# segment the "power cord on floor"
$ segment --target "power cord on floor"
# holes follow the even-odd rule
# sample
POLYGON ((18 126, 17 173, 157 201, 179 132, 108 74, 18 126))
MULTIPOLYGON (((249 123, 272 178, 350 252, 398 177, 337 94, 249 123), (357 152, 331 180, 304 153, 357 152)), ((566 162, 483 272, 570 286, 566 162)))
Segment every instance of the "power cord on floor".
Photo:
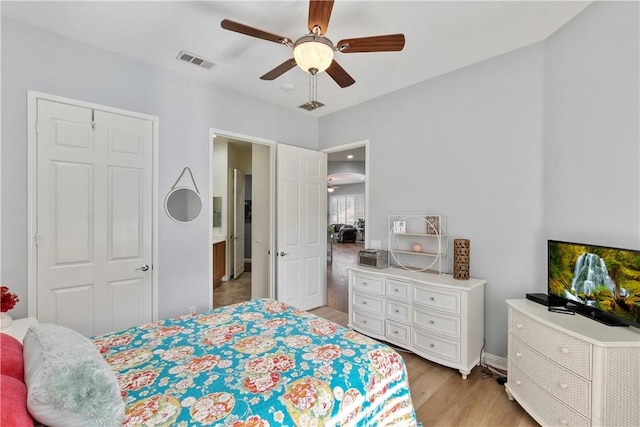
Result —
POLYGON ((486 344, 486 340, 487 339, 483 338, 483 345, 480 351, 480 365, 482 369, 482 379, 492 378, 493 377, 493 373, 492 372, 486 364, 483 357, 486 344))
POLYGON ((480 365, 482 369, 482 379, 492 378, 496 375, 496 380, 498 384, 503 385, 507 380, 506 376, 506 372, 489 365, 484 361, 484 351, 486 344, 486 340, 487 339, 483 338, 483 345, 480 352, 480 365))

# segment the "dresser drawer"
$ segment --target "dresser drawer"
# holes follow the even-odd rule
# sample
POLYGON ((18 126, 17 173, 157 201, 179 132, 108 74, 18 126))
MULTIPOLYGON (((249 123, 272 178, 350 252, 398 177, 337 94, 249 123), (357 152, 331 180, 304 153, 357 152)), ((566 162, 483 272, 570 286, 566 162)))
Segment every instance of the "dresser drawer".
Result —
POLYGON ((411 337, 411 327, 397 322, 386 319, 386 336, 389 341, 400 343, 398 344, 409 346, 411 337))
POLYGON ((395 301, 387 300, 386 307, 386 317, 394 320, 406 323, 411 323, 411 314, 410 305, 395 301))
MULTIPOLYGON (((555 397, 548 393, 539 386, 518 368, 515 364, 511 364, 508 377, 508 388, 517 400, 526 406, 527 410, 531 412, 534 417, 542 421, 542 425, 557 426, 578 426, 589 427, 590 423, 589 419, 582 416, 562 403, 555 397)), ((543 371, 537 375, 546 375, 543 371)))
POLYGON ((511 335, 509 354, 512 362, 518 365, 521 370, 535 380, 539 385, 565 403, 569 406, 588 418, 592 417, 590 405, 591 399, 590 382, 578 375, 565 369, 545 358, 522 342, 516 336, 511 335))
POLYGON ((460 363, 460 343, 457 341, 435 336, 413 327, 412 334, 413 347, 420 350, 442 359, 457 363, 460 363))
POLYGON ((460 314, 461 311, 460 294, 461 293, 432 288, 418 284, 414 284, 413 289, 413 303, 422 305, 435 310, 452 314, 460 314))
POLYGON ((353 318, 352 322, 354 327, 356 327, 364 332, 369 332, 375 334, 379 336, 384 336, 384 318, 364 313, 357 311, 353 311, 353 318))
POLYGON ((384 295, 384 278, 380 277, 370 276, 355 273, 354 276, 353 286, 353 290, 356 291, 360 290, 379 295, 384 295))
POLYGON ((386 279, 386 296, 389 298, 405 302, 410 302, 411 298, 411 282, 402 281, 394 279, 386 279))
POLYGON ((377 314, 384 315, 384 299, 382 298, 372 296, 365 294, 357 293, 353 293, 352 298, 352 304, 354 309, 362 310, 371 312, 377 314))
POLYGON ((427 331, 440 335, 449 337, 459 339, 461 334, 460 329, 460 317, 447 315, 431 311, 417 307, 413 307, 413 321, 415 325, 419 326, 427 331))
POLYGON ((591 345, 588 343, 549 327, 530 318, 516 310, 510 307, 510 332, 519 338, 524 342, 535 343, 536 349, 540 353, 564 367, 578 374, 587 379, 591 379, 591 345))

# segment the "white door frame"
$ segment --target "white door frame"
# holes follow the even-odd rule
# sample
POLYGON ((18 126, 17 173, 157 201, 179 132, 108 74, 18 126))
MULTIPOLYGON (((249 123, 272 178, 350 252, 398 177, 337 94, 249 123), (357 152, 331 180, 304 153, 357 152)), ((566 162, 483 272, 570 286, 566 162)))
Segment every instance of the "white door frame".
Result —
POLYGON ((158 320, 158 279, 159 275, 158 248, 158 180, 157 173, 159 165, 158 161, 159 121, 158 117, 84 101, 28 90, 27 135, 27 181, 28 189, 27 201, 28 236, 30 240, 28 244, 27 273, 27 296, 28 300, 27 313, 28 317, 36 317, 37 311, 37 252, 35 242, 37 227, 37 136, 36 131, 37 109, 37 100, 40 99, 118 114, 143 119, 152 122, 152 222, 152 266, 151 273, 152 295, 152 321, 158 320))
POLYGON ((370 160, 369 139, 362 140, 331 147, 319 150, 328 154, 330 153, 343 151, 364 146, 365 148, 365 221, 365 235, 364 248, 369 248, 369 237, 370 233, 366 232, 366 230, 369 224, 369 199, 370 201, 369 192, 370 160))
MULTIPOLYGON (((269 210, 271 219, 269 228, 270 244, 268 250, 270 255, 269 260, 269 298, 275 298, 275 230, 276 212, 275 195, 276 151, 277 141, 267 139, 216 128, 209 128, 209 192, 208 196, 209 212, 213 212, 213 170, 211 166, 213 163, 213 141, 216 136, 245 141, 251 143, 266 145, 270 147, 270 173, 269 196, 270 205, 269 210)), ((209 277, 213 278, 213 242, 214 238, 213 227, 209 226, 209 277)), ((209 309, 213 309, 213 287, 210 280, 208 283, 209 293, 209 309)), ((229 234, 229 228, 227 225, 227 234, 229 234)))

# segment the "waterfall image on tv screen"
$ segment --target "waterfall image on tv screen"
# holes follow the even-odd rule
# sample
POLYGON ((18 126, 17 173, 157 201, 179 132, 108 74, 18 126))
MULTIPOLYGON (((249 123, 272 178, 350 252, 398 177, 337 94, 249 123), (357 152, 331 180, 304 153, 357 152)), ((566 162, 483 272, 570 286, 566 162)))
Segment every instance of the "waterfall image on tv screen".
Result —
POLYGON ((565 300, 590 307, 640 326, 640 251, 629 250, 555 241, 549 241, 548 278, 548 292, 565 300))

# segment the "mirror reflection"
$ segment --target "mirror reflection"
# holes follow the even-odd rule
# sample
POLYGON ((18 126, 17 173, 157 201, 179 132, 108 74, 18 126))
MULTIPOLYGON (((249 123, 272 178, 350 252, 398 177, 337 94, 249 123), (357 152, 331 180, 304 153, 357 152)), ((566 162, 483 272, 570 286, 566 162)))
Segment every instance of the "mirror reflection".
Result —
POLYGON ((213 199, 213 227, 217 227, 218 228, 222 227, 222 197, 218 196, 214 196, 213 199))
POLYGON ((184 187, 180 187, 172 190, 167 196, 165 200, 165 209, 169 217, 178 222, 185 223, 191 222, 198 218, 202 211, 202 201, 200 195, 192 189, 184 187))

